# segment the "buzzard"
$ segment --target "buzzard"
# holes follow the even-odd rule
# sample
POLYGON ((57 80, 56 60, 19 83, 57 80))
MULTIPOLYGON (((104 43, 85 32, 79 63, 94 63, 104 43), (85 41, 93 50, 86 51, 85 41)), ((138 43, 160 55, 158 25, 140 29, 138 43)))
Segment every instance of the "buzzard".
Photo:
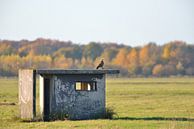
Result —
POLYGON ((96 68, 97 69, 99 69, 101 67, 103 70, 104 63, 103 58, 100 63, 96 68))

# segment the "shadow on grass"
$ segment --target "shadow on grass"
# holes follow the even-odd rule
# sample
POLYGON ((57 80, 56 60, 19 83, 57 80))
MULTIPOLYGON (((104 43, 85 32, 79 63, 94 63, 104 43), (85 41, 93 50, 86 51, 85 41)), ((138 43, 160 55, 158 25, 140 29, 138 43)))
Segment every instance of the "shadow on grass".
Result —
POLYGON ((174 117, 176 118, 172 118, 168 117, 170 118, 166 117, 139 117, 141 118, 135 117, 120 117, 112 119, 115 120, 148 120, 152 121, 153 120, 168 121, 193 121, 194 123, 194 118, 186 118, 182 117, 178 118, 174 117))

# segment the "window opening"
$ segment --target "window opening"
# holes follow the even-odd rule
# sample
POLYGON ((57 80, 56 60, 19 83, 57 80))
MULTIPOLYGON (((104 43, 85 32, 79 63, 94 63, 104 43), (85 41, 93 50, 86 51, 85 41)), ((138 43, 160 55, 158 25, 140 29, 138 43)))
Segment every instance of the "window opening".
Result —
POLYGON ((76 82, 75 86, 75 90, 80 91, 96 91, 97 89, 97 87, 96 82, 92 81, 93 82, 76 82))

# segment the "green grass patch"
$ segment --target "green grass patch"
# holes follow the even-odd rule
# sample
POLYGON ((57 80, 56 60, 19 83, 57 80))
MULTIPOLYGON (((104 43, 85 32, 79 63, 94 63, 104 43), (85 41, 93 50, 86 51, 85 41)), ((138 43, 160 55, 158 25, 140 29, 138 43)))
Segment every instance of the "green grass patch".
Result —
MULTIPOLYGON (((5 129, 22 129, 35 128, 40 129, 44 128, 53 129, 67 129, 71 128, 88 129, 94 128, 95 129, 129 129, 127 128, 134 129, 176 129, 190 129, 194 128, 194 78, 116 78, 107 80, 106 95, 106 103, 107 107, 111 107, 113 114, 113 119, 109 120, 110 119, 87 120, 75 121, 66 120, 62 121, 42 122, 22 122, 18 117, 19 112, 18 101, 18 82, 17 78, 2 78, 0 81, 0 104, 0 114, 0 128, 5 129), (12 105, 8 103, 14 103, 17 105, 12 105)), ((39 109, 39 102, 37 99, 37 109, 39 109)), ((38 97, 38 91, 37 94, 38 97)))

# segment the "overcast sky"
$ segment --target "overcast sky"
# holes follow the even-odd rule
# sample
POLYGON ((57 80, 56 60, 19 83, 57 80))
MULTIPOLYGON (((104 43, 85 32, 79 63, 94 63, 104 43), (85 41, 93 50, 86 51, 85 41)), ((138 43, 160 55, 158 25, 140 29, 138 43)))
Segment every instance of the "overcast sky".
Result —
POLYGON ((91 41, 110 42, 122 43, 134 46, 143 45, 151 41, 155 42, 158 44, 163 44, 169 41, 176 40, 182 40, 190 43, 194 43, 194 0, 0 0, 0 39, 20 40, 23 39, 33 40, 39 37, 63 40, 65 41, 70 40, 76 43, 87 43, 91 41))

